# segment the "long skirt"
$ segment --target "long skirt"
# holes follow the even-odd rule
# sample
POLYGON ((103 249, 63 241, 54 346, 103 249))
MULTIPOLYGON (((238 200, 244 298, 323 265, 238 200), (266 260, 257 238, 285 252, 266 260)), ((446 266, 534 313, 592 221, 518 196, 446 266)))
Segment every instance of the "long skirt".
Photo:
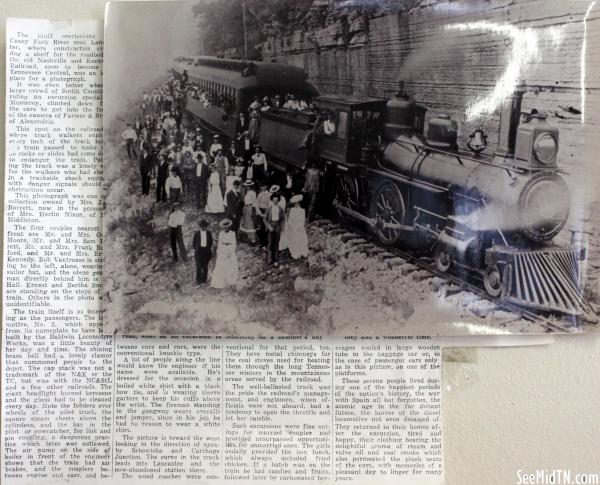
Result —
POLYGON ((180 202, 181 190, 180 188, 171 188, 169 192, 170 196, 170 201, 171 203, 180 202))
POLYGON ((258 184, 267 182, 266 181, 266 174, 263 165, 253 165, 253 177, 254 179, 258 184))
POLYGON ((251 243, 257 243, 257 228, 255 222, 255 211, 253 205, 245 205, 243 209, 241 224, 239 230, 240 236, 246 237, 247 240, 251 243))
POLYGON ((223 213, 225 210, 223 197, 222 197, 220 188, 218 183, 216 184, 210 184, 207 200, 205 212, 209 213, 223 213))
POLYGON ((293 259, 297 259, 301 257, 308 257, 308 240, 306 231, 304 226, 289 224, 287 232, 289 251, 293 259))
POLYGON ((228 286, 235 286, 237 281, 238 273, 238 266, 237 255, 233 252, 225 252, 217 253, 216 263, 211 276, 211 287, 218 289, 222 289, 228 286))
POLYGON ((284 251, 282 250, 288 249, 288 238, 287 231, 288 233, 287 224, 287 220, 284 219, 283 228, 282 226, 281 234, 279 239, 279 243, 278 247, 279 251, 284 251))

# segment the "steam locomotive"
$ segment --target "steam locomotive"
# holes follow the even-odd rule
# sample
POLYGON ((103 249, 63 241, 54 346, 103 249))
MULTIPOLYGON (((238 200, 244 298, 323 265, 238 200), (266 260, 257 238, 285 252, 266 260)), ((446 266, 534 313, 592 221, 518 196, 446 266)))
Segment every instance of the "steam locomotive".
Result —
POLYGON ((570 193, 558 167, 559 131, 547 122, 545 114, 534 110, 525 116, 520 112, 525 88, 518 88, 502 104, 497 150, 492 156, 481 153, 486 146, 484 133, 478 130, 472 135, 469 152, 458 147, 458 123, 446 115, 426 118, 426 108, 415 103, 402 89, 391 99, 360 96, 318 95, 302 69, 274 63, 238 61, 203 57, 192 63, 178 63, 173 71, 224 102, 207 105, 189 97, 185 108, 200 123, 212 130, 234 138, 237 113, 247 110, 254 97, 290 94, 314 100, 314 113, 279 109, 261 113, 260 142, 270 161, 282 169, 301 172, 308 160, 321 164, 325 171, 325 192, 330 206, 340 219, 367 227, 383 244, 407 246, 419 251, 430 251, 438 271, 459 273, 465 277, 479 276, 488 295, 544 312, 577 315, 588 313, 588 306, 582 296, 579 271, 581 252, 573 246, 559 247, 552 242, 565 226, 570 210, 570 193), (335 127, 334 133, 326 136, 320 128, 322 112, 328 113, 335 127), (307 140, 313 140, 309 148, 301 148, 307 140))

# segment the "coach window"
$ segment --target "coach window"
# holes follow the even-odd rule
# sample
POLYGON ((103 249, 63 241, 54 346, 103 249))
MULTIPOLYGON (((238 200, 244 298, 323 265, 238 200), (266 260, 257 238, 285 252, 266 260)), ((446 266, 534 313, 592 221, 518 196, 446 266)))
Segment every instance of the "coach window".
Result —
POLYGON ((338 121, 336 129, 337 134, 337 138, 342 139, 346 139, 347 133, 348 113, 344 111, 338 111, 338 121))

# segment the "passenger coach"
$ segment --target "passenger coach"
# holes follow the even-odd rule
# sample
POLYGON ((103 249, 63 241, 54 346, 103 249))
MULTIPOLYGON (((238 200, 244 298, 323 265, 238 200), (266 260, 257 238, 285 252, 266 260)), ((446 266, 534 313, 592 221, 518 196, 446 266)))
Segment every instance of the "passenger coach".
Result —
POLYGON ((292 94, 299 98, 308 99, 319 94, 308 81, 306 71, 297 67, 274 63, 224 59, 213 57, 200 57, 192 62, 178 62, 174 69, 175 73, 180 77, 187 73, 188 81, 199 87, 201 92, 209 93, 210 104, 188 95, 186 102, 186 108, 194 117, 196 121, 213 131, 221 132, 231 138, 235 138, 238 113, 247 111, 256 96, 261 99, 265 96, 271 98, 278 94, 283 98, 285 94, 292 94))

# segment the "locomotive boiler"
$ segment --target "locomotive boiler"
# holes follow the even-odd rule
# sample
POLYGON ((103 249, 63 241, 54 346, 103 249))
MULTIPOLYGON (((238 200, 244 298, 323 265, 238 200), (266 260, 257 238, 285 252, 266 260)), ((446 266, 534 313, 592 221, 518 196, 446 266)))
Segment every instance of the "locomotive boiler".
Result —
POLYGON ((381 240, 394 245, 407 234, 416 233, 419 241, 430 241, 437 270, 445 272, 455 265, 459 271, 479 273, 489 294, 542 310, 548 310, 571 314, 581 313, 585 306, 579 285, 578 254, 573 248, 558 247, 551 242, 561 232, 569 216, 570 193, 557 165, 559 131, 547 123, 545 113, 534 111, 521 120, 521 102, 525 90, 519 88, 502 106, 498 148, 493 156, 473 155, 457 149, 457 124, 445 116, 430 119, 426 134, 422 131, 424 112, 408 99, 397 99, 387 104, 383 129, 387 139, 379 147, 379 156, 374 156, 374 173, 380 178, 371 203, 373 225, 381 240), (387 171, 399 174, 400 178, 386 178, 387 171))
MULTIPOLYGON (((479 277, 490 296, 543 311, 579 315, 589 311, 580 289, 579 254, 573 247, 555 245, 553 240, 563 230, 569 215, 571 195, 557 163, 559 131, 548 123, 543 112, 520 113, 525 88, 518 88, 502 104, 497 149, 493 155, 484 154, 485 134, 477 129, 467 151, 458 146, 458 124, 445 114, 426 118, 427 110, 408 97, 403 89, 392 99, 350 95, 317 95, 301 70, 278 64, 199 59, 191 72, 196 83, 215 87, 209 79, 221 67, 235 81, 231 71, 239 70, 245 81, 238 88, 228 91, 240 112, 249 109, 245 100, 251 90, 265 91, 267 84, 270 96, 292 92, 313 100, 315 111, 273 109, 260 114, 260 144, 274 166, 300 174, 308 162, 322 165, 325 173, 324 200, 340 219, 368 228, 383 244, 407 246, 418 252, 431 252, 437 271, 458 273, 467 278, 479 277), (332 133, 324 134, 322 119, 326 116, 336 128, 332 133), (291 77, 290 90, 285 87, 285 77, 291 77)), ((197 121, 208 124, 191 99, 187 108, 197 121)), ((229 135, 211 122, 208 127, 229 135)), ((223 113, 221 119, 226 120, 231 113, 223 113)), ((175 69, 180 75, 183 66, 175 69)))

